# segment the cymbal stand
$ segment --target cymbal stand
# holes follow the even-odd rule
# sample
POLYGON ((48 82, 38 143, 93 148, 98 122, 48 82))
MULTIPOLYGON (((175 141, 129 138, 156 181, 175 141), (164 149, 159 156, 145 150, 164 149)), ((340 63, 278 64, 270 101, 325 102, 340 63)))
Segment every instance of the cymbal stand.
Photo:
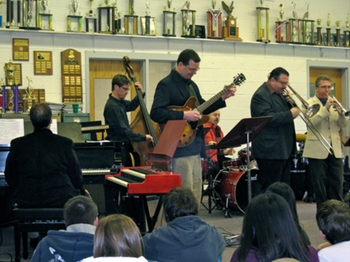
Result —
POLYGON ((251 180, 251 176, 250 159, 250 144, 249 146, 250 141, 249 137, 252 132, 252 130, 248 130, 250 131, 246 131, 245 133, 247 137, 247 170, 247 175, 248 197, 248 205, 251 202, 252 196, 251 180))

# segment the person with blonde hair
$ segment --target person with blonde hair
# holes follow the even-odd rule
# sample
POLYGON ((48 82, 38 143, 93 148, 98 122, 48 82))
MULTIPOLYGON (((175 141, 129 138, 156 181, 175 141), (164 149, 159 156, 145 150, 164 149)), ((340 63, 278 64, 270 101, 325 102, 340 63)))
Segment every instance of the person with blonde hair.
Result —
POLYGON ((94 261, 134 261, 145 262, 147 261, 142 255, 141 233, 132 219, 122 214, 113 214, 102 219, 97 226, 94 239, 94 244, 93 257, 82 260, 85 262, 94 261))

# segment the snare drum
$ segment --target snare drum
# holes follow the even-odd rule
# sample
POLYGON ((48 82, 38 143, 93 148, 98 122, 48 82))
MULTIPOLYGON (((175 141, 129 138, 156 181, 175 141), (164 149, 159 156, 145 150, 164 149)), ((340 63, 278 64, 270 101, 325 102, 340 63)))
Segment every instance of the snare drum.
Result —
MULTIPOLYGON (((214 188, 212 192, 214 201, 218 206, 225 207, 227 206, 230 210, 237 211, 244 213, 245 209, 246 209, 248 204, 247 171, 241 171, 235 170, 223 171, 218 173, 214 180, 214 188)), ((257 178, 258 174, 258 170, 252 168, 251 173, 251 180, 252 196, 254 195, 257 178)))
POLYGON ((203 180, 208 179, 209 174, 210 174, 214 177, 216 175, 215 170, 215 164, 216 164, 214 160, 210 159, 209 161, 206 159, 201 159, 202 173, 202 178, 203 180))

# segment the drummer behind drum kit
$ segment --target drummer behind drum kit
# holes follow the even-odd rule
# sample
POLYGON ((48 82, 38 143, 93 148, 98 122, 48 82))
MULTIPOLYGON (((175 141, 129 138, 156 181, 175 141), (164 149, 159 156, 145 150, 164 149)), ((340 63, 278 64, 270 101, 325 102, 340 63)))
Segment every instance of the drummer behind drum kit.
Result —
MULTIPOLYGON (((248 204, 248 200, 247 171, 248 173, 247 164, 247 149, 243 149, 238 152, 238 158, 226 161, 223 162, 222 169, 216 174, 212 184, 212 188, 211 193, 215 204, 213 208, 218 207, 222 207, 225 211, 225 217, 230 216, 229 210, 236 211, 244 213, 245 210, 248 204)), ((257 192, 255 188, 258 174, 258 168, 256 160, 250 155, 250 170, 251 174, 252 188, 253 193, 257 192)))

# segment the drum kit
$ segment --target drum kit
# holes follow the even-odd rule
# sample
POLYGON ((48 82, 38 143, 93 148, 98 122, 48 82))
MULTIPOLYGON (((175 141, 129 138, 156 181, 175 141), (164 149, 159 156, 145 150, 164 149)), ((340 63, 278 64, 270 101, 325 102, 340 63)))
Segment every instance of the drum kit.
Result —
MULTIPOLYGON (((230 215, 229 211, 237 211, 243 213, 248 205, 249 204, 248 197, 248 186, 247 182, 248 180, 247 173, 248 169, 247 162, 247 148, 238 151, 238 158, 228 160, 222 162, 222 166, 218 168, 215 168, 216 162, 210 159, 202 159, 202 174, 203 178, 208 180, 209 207, 207 207, 202 203, 207 210, 211 213, 212 210, 217 207, 223 209, 225 212, 225 217, 231 216, 230 215), (211 200, 213 200, 214 206, 211 208, 211 200), (220 170, 218 172, 214 171, 218 169, 220 170)), ((250 168, 253 193, 256 180, 257 182, 258 170, 257 161, 250 155, 250 168)))

